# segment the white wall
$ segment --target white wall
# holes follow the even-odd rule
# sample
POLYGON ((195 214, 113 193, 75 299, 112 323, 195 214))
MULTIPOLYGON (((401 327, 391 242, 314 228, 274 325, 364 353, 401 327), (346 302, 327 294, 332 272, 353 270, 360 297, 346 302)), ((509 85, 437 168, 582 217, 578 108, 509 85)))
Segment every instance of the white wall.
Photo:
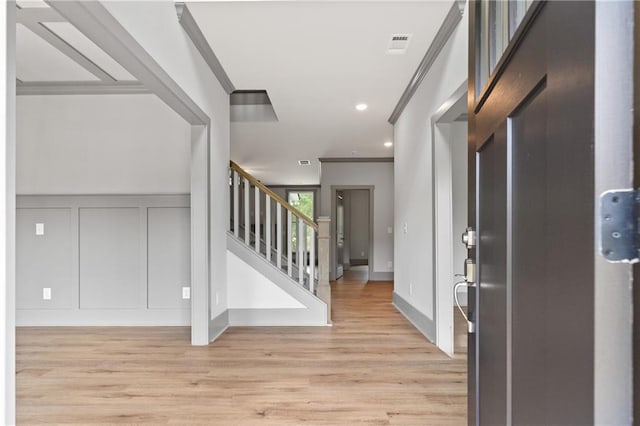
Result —
POLYGON ((185 194, 190 192, 190 125, 155 95, 71 95, 67 96, 20 96, 17 100, 17 190, 18 194, 185 194))
POLYGON ((102 3, 119 22, 187 94, 211 119, 211 132, 209 136, 211 193, 210 216, 210 243, 209 247, 211 282, 211 317, 214 318, 226 310, 227 290, 226 233, 229 223, 228 167, 229 163, 230 120, 229 97, 178 22, 174 1, 136 1, 118 2, 106 1, 102 3))
POLYGON ((432 230, 433 209, 432 200, 432 153, 430 119, 437 110, 467 78, 468 10, 465 9, 463 18, 436 60, 419 88, 405 109, 394 127, 395 171, 395 261, 396 266, 394 291, 429 319, 434 320, 432 230), (403 230, 406 223, 407 233, 403 230))
POLYGON ((228 297, 228 309, 294 309, 305 308, 305 306, 231 252, 227 251, 227 257, 228 279, 229 286, 228 297))
POLYGON ((393 266, 389 267, 387 262, 393 262, 394 256, 394 241, 393 234, 388 234, 388 227, 393 229, 394 219, 394 163, 390 162, 371 163, 367 162, 359 163, 323 162, 321 168, 321 201, 320 206, 321 216, 331 216, 331 186, 374 186, 373 196, 374 200, 373 247, 373 267, 374 274, 379 272, 382 276, 391 275, 394 270, 393 266))

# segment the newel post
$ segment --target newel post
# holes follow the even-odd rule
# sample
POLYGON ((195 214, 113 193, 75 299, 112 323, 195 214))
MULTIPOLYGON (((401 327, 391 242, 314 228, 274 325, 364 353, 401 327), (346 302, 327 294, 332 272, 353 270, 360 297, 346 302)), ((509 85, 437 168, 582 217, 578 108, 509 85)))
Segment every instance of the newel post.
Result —
POLYGON ((317 297, 319 298, 327 304, 327 320, 329 324, 331 321, 331 290, 329 282, 330 256, 330 217, 319 217, 317 220, 319 229, 318 230, 318 284, 316 292, 317 297))

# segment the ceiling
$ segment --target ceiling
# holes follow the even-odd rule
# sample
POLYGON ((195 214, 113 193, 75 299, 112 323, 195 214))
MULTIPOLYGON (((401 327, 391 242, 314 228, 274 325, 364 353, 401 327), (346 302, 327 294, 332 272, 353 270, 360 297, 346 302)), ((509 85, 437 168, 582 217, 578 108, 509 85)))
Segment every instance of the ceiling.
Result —
POLYGON ((270 184, 319 184, 319 157, 393 157, 393 148, 384 147, 383 143, 393 139, 393 127, 387 121, 432 41, 451 6, 451 1, 377 1, 373 2, 281 1, 217 1, 189 3, 188 7, 235 87, 239 89, 266 89, 279 122, 231 123, 231 158, 264 182, 270 184), (392 34, 412 34, 405 54, 386 54, 392 34), (367 103, 368 109, 362 112, 355 109, 357 103, 367 103), (299 166, 297 160, 311 160, 311 166, 299 166))

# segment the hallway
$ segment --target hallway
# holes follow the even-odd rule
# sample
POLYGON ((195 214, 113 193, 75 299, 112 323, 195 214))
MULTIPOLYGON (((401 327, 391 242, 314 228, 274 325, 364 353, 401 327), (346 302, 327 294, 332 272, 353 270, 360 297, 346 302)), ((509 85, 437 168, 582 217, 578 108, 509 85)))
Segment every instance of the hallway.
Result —
POLYGON ((169 327, 102 327, 17 328, 17 414, 19 424, 53 423, 242 424, 369 424, 434 425, 466 423, 466 361, 464 357, 451 360, 429 343, 391 306, 392 282, 380 282, 366 285, 354 283, 347 285, 333 283, 333 328, 273 328, 243 327, 231 328, 209 347, 189 346, 189 328, 169 327))

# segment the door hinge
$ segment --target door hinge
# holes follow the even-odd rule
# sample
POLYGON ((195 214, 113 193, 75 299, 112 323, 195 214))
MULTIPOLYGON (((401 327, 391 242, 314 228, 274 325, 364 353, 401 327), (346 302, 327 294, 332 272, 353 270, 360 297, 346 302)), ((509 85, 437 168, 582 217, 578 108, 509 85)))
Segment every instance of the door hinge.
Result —
POLYGON ((600 213, 599 217, 600 239, 600 252, 609 262, 637 263, 640 259, 640 228, 639 224, 640 202, 640 190, 627 189, 625 190, 615 190, 604 192, 600 198, 600 213))

